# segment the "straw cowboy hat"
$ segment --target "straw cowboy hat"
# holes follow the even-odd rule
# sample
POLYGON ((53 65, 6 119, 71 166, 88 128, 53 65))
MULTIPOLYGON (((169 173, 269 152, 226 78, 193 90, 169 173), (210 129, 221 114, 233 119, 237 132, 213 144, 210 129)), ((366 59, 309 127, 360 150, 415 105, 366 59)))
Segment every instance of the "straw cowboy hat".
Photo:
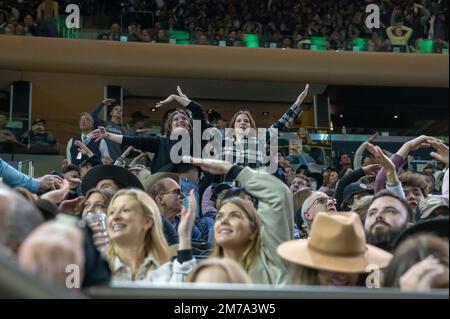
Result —
POLYGON ((142 185, 143 185, 143 190, 148 191, 150 187, 160 180, 165 178, 169 178, 175 180, 179 185, 180 181, 180 176, 177 174, 169 172, 160 172, 153 174, 150 171, 144 170, 139 173, 138 178, 142 185))
POLYGON ((312 227, 309 240, 296 240, 285 242, 278 247, 277 252, 281 257, 293 263, 310 268, 336 272, 349 273, 364 273, 369 264, 374 264, 381 268, 387 267, 392 257, 390 253, 371 245, 367 245, 364 229, 358 214, 352 212, 345 214, 334 214, 320 213, 315 217, 312 227))

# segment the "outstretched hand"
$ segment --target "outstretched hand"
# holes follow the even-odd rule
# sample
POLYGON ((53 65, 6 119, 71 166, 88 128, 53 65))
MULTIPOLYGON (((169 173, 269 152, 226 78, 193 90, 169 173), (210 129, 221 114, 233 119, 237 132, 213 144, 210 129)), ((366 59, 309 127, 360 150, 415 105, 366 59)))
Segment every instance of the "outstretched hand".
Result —
POLYGON ((194 224, 196 212, 196 203, 194 190, 191 190, 188 199, 189 204, 188 209, 183 207, 180 214, 181 215, 181 219, 180 223, 178 227, 178 232, 180 243, 179 250, 191 249, 191 243, 192 229, 194 224))
POLYGON ((231 169, 233 165, 230 163, 225 161, 213 159, 208 159, 194 158, 190 156, 183 156, 182 161, 185 163, 189 163, 199 167, 204 171, 208 172, 215 175, 224 175, 228 173, 231 169))
POLYGON ((446 165, 448 166, 449 164, 449 147, 442 142, 440 141, 433 140, 429 140, 428 142, 430 146, 436 149, 436 152, 431 152, 430 155, 437 160, 442 162, 446 165))
POLYGON ((89 136, 95 140, 96 143, 102 139, 103 139, 107 138, 107 134, 108 134, 105 128, 101 126, 98 127, 98 128, 90 133, 89 136))

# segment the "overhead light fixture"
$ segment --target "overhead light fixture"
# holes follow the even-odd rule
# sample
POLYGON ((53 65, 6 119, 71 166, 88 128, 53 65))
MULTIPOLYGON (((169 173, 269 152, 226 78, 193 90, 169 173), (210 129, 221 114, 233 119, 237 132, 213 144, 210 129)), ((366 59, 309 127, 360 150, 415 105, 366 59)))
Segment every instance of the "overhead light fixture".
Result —
POLYGON ((152 108, 151 110, 152 112, 156 112, 157 109, 156 108, 152 108))
POLYGON ((269 112, 262 112, 263 117, 264 116, 268 116, 269 114, 269 112))

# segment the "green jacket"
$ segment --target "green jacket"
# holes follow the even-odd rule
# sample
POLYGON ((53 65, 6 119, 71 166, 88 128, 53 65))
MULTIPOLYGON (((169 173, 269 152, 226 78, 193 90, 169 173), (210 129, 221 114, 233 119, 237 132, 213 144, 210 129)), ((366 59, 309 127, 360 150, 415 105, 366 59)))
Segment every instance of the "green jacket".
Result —
POLYGON ((279 257, 276 251, 278 246, 282 243, 293 239, 294 220, 293 207, 293 197, 287 186, 274 176, 245 167, 238 175, 236 179, 250 194, 258 199, 258 212, 262 222, 261 236, 262 242, 261 248, 258 255, 249 272, 249 274, 252 279, 253 283, 264 284, 284 284, 286 280, 287 263, 279 257))

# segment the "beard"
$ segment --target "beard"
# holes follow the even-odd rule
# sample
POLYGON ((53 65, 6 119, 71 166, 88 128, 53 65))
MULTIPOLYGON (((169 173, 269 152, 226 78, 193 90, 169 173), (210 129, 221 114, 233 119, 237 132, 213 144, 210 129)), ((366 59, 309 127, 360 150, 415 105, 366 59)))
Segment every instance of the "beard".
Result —
POLYGON ((374 232, 373 227, 377 224, 374 224, 370 230, 367 235, 367 243, 371 245, 375 246, 391 253, 394 247, 395 240, 400 233, 406 228, 406 223, 405 226, 398 229, 394 229, 390 226, 386 231, 380 232, 374 232))

